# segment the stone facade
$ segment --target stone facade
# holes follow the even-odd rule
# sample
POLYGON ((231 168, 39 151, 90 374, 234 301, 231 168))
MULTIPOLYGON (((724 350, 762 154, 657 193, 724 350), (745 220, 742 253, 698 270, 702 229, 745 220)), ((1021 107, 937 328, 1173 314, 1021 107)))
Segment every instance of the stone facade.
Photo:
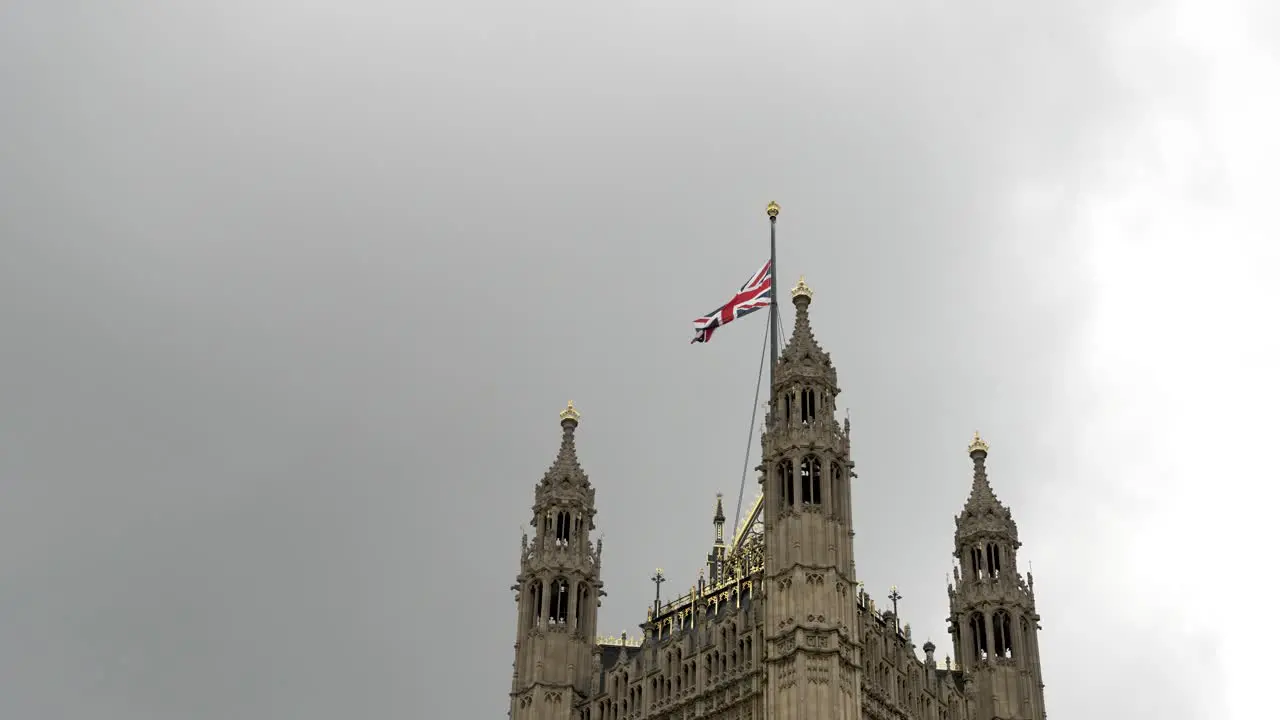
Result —
POLYGON ((954 554, 960 563, 948 592, 954 656, 939 667, 932 642, 918 656, 909 629, 889 611, 879 611, 858 584, 853 543, 849 423, 836 421, 837 375, 830 358, 814 339, 808 312, 813 293, 802 282, 792 293, 796 312, 795 330, 776 364, 762 440, 761 495, 736 537, 725 541, 723 507, 717 499, 714 540, 706 571, 685 596, 650 610, 640 638, 598 638, 595 619, 604 593, 600 579, 601 543, 591 544, 595 492, 576 458, 575 435, 579 417, 572 404, 560 415, 563 434, 559 454, 535 491, 532 540, 524 537, 515 586, 518 614, 509 717, 521 720, 1045 720, 1032 579, 1016 572, 1017 524, 992 491, 985 470, 987 447, 977 436, 969 449, 974 468, 972 492, 956 522, 954 554))

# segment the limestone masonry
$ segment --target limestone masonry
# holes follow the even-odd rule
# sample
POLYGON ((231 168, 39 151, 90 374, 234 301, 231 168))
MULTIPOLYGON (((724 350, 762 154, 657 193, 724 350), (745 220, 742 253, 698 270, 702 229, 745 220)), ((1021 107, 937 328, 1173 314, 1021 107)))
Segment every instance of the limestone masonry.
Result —
POLYGON ((996 497, 986 475, 987 445, 976 435, 970 447, 973 470, 972 491, 956 521, 954 553, 960 567, 948 588, 953 654, 939 665, 932 642, 923 645, 924 661, 919 660, 909 631, 890 610, 879 610, 857 583, 853 543, 849 423, 834 418, 837 378, 830 358, 814 339, 808 312, 813 293, 803 283, 793 291, 795 329, 777 363, 762 437, 761 498, 737 537, 725 540, 723 507, 717 502, 714 541, 705 572, 692 592, 676 601, 651 609, 641 638, 597 638, 597 613, 603 594, 600 541, 593 542, 595 491, 577 460, 574 435, 580 417, 571 404, 561 415, 563 437, 557 458, 535 489, 531 538, 523 538, 515 589, 518 609, 510 714, 511 720, 909 720, 1044 720, 1045 712, 1033 584, 1017 570, 1018 533, 1010 512, 996 497))

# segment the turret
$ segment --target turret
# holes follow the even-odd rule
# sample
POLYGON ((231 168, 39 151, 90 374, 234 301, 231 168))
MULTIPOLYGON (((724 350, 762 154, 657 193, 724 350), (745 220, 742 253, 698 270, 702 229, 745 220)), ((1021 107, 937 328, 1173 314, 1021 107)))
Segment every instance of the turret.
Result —
POLYGON ((519 574, 515 585, 518 613, 511 711, 511 720, 570 720, 575 703, 585 698, 590 691, 598 604, 604 594, 600 576, 601 541, 592 544, 589 532, 595 528, 594 491, 576 456, 575 434, 581 416, 571 401, 560 415, 562 435, 559 453, 536 488, 531 522, 534 538, 522 537, 519 574))
POLYGON ((766 627, 768 674, 767 717, 804 718, 822 708, 822 717, 837 720, 860 720, 860 669, 851 520, 850 453, 848 430, 835 418, 835 399, 839 392, 834 365, 814 337, 808 316, 813 294, 803 277, 791 293, 796 313, 794 331, 775 368, 762 445, 763 516, 765 529, 766 627))
POLYGON ((973 479, 969 497, 955 521, 955 557, 959 562, 954 585, 948 587, 951 608, 950 625, 956 661, 975 684, 976 720, 1044 720, 1043 686, 1038 651, 1039 620, 1030 586, 1018 572, 1017 554, 1020 544, 1011 511, 998 500, 988 480, 986 464, 989 447, 976 432, 968 451, 973 464, 973 479))

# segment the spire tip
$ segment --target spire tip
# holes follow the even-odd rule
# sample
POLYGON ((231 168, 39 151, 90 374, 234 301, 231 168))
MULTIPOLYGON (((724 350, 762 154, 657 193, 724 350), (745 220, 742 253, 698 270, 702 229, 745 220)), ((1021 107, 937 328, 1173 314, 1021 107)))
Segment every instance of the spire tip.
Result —
POLYGON ((981 438, 979 433, 975 431, 973 440, 970 444, 968 450, 971 456, 977 453, 987 454, 989 448, 988 444, 981 438))
POLYGON ((807 284, 803 275, 802 275, 797 285, 792 289, 791 293, 794 301, 802 297, 808 300, 811 300, 813 294, 811 289, 807 284))
POLYGON ((581 416, 577 409, 575 408, 572 400, 568 401, 567 407, 560 413, 560 418, 562 423, 569 422, 576 424, 579 422, 581 416))
POLYGON ((767 207, 767 214, 771 219, 775 219, 779 214, 780 210, 780 206, 775 202, 771 201, 767 207))

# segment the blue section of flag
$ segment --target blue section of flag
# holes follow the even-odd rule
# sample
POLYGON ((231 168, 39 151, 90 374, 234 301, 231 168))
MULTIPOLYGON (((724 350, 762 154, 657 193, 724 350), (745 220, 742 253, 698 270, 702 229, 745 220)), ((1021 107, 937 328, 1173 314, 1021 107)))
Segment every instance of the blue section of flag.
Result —
POLYGON ((694 321, 695 333, 692 343, 708 342, 716 329, 734 320, 771 304, 773 289, 772 262, 767 260, 764 265, 748 280, 729 302, 712 312, 694 321))

